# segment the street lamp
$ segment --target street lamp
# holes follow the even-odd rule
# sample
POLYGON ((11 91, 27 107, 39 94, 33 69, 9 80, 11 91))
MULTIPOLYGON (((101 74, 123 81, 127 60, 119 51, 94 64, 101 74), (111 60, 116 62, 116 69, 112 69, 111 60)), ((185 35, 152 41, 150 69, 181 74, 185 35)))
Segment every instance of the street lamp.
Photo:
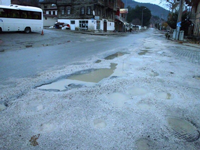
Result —
POLYGON ((145 8, 143 8, 142 11, 142 18, 141 27, 143 27, 143 10, 147 9, 145 8))

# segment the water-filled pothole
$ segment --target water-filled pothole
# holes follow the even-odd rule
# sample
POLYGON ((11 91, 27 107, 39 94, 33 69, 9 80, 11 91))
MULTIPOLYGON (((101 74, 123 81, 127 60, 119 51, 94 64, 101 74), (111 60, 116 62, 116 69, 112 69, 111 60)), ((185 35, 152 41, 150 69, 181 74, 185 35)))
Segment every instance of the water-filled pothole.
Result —
POLYGON ((200 135, 199 136, 199 132, 195 126, 189 122, 183 119, 179 118, 172 118, 172 117, 167 119, 168 123, 168 124, 177 138, 186 140, 188 142, 192 142, 198 140, 200 135))
POLYGON ((138 140, 137 139, 136 144, 137 150, 153 150, 154 148, 154 142, 148 139, 142 138, 138 140))
POLYGON ((105 121, 101 119, 97 119, 93 121, 94 127, 97 128, 101 129, 106 127, 107 125, 105 121))
POLYGON ((0 112, 6 109, 6 106, 4 104, 0 104, 0 112))
POLYGON ((192 77, 198 80, 200 80, 200 76, 194 76, 192 77))
POLYGON ((170 93, 161 92, 157 94, 157 97, 161 99, 171 99, 171 97, 172 97, 170 93))
POLYGON ((100 63, 101 61, 102 60, 99 60, 95 61, 95 63, 100 63))
POLYGON ((94 84, 99 82, 104 79, 107 78, 113 74, 115 69, 116 69, 117 64, 113 63, 111 63, 110 68, 93 69, 80 71, 76 73, 70 75, 64 79, 58 80, 57 81, 42 85, 37 87, 37 89, 44 90, 59 91, 63 91, 68 90, 74 88, 79 88, 83 86, 89 86, 94 85, 94 84))
POLYGON ((118 52, 116 53, 115 53, 104 58, 104 59, 109 60, 111 60, 118 57, 122 56, 129 53, 125 52, 118 52))
POLYGON ((140 55, 146 55, 146 53, 150 52, 147 50, 142 50, 137 54, 140 55))

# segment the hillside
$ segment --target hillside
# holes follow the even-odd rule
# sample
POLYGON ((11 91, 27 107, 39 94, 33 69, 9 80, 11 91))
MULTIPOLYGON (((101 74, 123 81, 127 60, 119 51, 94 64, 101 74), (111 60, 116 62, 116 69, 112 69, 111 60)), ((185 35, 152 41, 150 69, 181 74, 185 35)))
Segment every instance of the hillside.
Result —
POLYGON ((144 6, 151 10, 151 12, 153 16, 157 16, 163 18, 163 19, 167 19, 167 17, 169 13, 169 11, 157 5, 149 3, 141 3, 131 0, 122 0, 124 3, 126 8, 128 5, 129 6, 133 8, 134 8, 138 5, 139 6, 144 6), (126 1, 127 1, 127 6, 126 7, 126 1))

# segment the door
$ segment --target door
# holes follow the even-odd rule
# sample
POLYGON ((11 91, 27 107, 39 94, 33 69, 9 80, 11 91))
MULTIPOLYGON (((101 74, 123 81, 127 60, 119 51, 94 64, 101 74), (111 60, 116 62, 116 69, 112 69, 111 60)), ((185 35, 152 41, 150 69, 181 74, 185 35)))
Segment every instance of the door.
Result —
POLYGON ((107 32, 107 21, 104 21, 104 32, 107 32))

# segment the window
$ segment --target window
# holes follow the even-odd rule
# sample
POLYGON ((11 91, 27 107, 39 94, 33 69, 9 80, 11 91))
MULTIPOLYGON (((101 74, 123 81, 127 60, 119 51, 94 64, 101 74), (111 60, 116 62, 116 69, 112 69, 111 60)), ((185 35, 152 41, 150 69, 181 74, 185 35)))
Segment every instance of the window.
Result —
POLYGON ((71 24, 75 24, 75 21, 71 21, 71 24))
POLYGON ((71 13, 71 7, 67 7, 67 15, 70 15, 71 13))
POLYGON ((2 9, 0 9, 0 17, 7 17, 7 13, 6 10, 2 9))
POLYGON ((61 15, 64 15, 65 13, 64 7, 61 7, 61 15))
POLYGON ((25 11, 20 10, 6 9, 0 9, 0 17, 13 18, 29 19, 40 19, 42 18, 41 13, 41 12, 25 11))
POLYGON ((91 13, 91 7, 89 5, 87 8, 87 14, 90 15, 91 13))
POLYGON ((85 13, 85 7, 81 7, 81 15, 84 15, 85 13))
POLYGON ((53 11, 53 15, 56 15, 55 11, 53 11))

